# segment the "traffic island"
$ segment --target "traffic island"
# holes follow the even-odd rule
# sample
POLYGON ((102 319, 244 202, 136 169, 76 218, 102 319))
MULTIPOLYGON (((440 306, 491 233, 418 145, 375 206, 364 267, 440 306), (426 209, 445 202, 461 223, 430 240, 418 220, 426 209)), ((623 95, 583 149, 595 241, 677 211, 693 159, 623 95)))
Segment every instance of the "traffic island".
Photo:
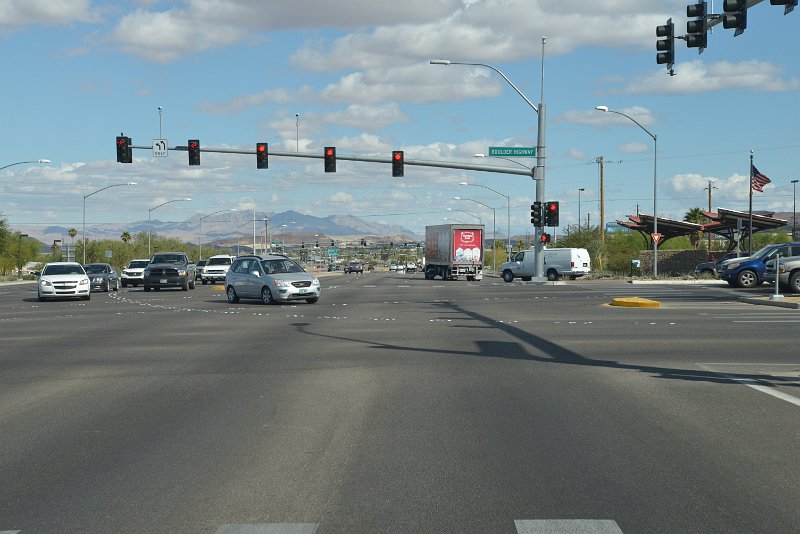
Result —
POLYGON ((627 297, 623 298, 613 298, 610 304, 612 306, 642 308, 658 308, 662 305, 660 302, 649 299, 638 297, 627 297))

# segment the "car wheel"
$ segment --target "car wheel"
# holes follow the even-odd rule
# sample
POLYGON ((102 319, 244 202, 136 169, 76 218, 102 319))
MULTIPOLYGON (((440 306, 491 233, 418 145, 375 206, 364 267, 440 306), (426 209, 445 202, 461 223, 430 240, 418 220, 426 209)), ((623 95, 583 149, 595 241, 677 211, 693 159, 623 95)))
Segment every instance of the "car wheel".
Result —
POLYGON ((83 298, 83 300, 89 301, 91 297, 91 295, 85 295, 83 298))
POLYGON ((310 304, 314 304, 314 303, 318 302, 319 298, 317 297, 312 297, 314 298, 310 298, 306 299, 306 302, 310 304))
POLYGON ((194 280, 193 280, 189 282, 189 288, 191 289, 195 289, 195 284, 194 280))
POLYGON ((40 302, 44 302, 46 300, 44 296, 39 295, 38 297, 38 301, 40 302))
POLYGON ((546 274, 549 281, 557 281, 559 277, 558 272, 554 269, 549 269, 546 274))
POLYGON ((227 295, 228 302, 234 304, 239 302, 239 298, 233 286, 228 286, 226 292, 226 297, 227 295))
POLYGON ((145 292, 149 292, 151 290, 150 286, 145 285, 143 289, 144 289, 145 292))
POLYGON ((263 287, 261 293, 261 299, 263 304, 268 305, 273 304, 274 300, 270 290, 268 287, 263 287))
POLYGON ((121 285, 123 288, 127 287, 127 282, 123 281, 122 281, 121 285))
POLYGON ((755 272, 746 268, 745 270, 741 271, 737 277, 737 283, 739 287, 744 288, 750 288, 754 287, 759 284, 757 276, 755 272))
POLYGON ((789 290, 794 293, 800 293, 800 271, 792 273, 789 279, 789 290))
POLYGON ((181 287, 182 291, 188 291, 189 289, 189 281, 187 280, 185 280, 181 287))
POLYGON ((203 285, 207 285, 207 280, 203 279, 202 278, 202 283, 203 285))
POLYGON ((509 283, 513 281, 514 277, 513 273, 509 270, 505 270, 502 274, 502 278, 504 282, 509 283))
POLYGON ((115 284, 114 289, 115 293, 117 291, 119 291, 120 287, 118 280, 115 284))

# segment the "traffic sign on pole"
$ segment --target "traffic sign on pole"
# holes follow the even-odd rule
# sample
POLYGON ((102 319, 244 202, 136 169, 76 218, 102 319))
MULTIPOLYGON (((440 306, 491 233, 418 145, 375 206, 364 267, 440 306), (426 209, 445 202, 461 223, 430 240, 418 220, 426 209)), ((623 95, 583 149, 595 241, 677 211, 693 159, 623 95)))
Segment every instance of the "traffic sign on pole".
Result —
POLYGON ((651 236, 655 244, 658 245, 662 237, 662 234, 660 233, 652 233, 651 236))
POLYGON ((489 157, 536 157, 536 147, 489 147, 488 153, 489 157))

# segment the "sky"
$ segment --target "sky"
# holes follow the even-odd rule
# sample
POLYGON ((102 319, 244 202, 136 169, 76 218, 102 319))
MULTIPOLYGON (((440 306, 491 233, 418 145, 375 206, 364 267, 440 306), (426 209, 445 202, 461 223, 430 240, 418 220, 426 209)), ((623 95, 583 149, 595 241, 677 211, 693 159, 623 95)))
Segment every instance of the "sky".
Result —
MULTIPOLYGON (((51 160, 51 164, 23 163, 0 170, 0 211, 13 230, 82 225, 85 209, 86 225, 154 220, 178 221, 230 209, 275 213, 291 210, 315 216, 354 215, 373 222, 398 224, 422 234, 426 225, 480 220, 491 232, 494 218, 498 234, 530 232, 530 205, 537 189, 529 176, 407 166, 404 178, 392 178, 390 164, 338 161, 337 173, 324 173, 321 159, 271 156, 268 169, 256 170, 255 154, 202 153, 200 167, 189 167, 186 152, 170 151, 169 157, 153 157, 152 150, 133 150, 133 164, 116 163, 115 137, 123 132, 137 145, 152 146, 154 139, 166 139, 170 148, 198 138, 202 147, 254 150, 256 142, 268 142, 271 151, 321 154, 324 146, 335 146, 338 154, 389 158, 392 150, 404 150, 406 158, 519 168, 536 164, 532 157, 510 161, 474 157, 492 146, 537 146, 537 113, 497 72, 482 66, 430 65, 431 58, 490 65, 504 74, 536 107, 545 102, 545 199, 561 202, 561 226, 599 222, 599 156, 604 158, 605 223, 637 213, 652 214, 655 200, 659 217, 681 219, 691 207, 707 208, 710 182, 713 206, 748 211, 748 175, 751 150, 756 167, 773 181, 753 198, 753 210, 791 212, 794 198, 793 179, 798 179, 800 66, 797 54, 800 9, 785 16, 782 7, 763 2, 748 10, 748 28, 741 36, 716 25, 702 54, 676 40, 675 77, 655 61, 655 27, 673 18, 678 36, 685 33, 687 1, 659 0, 347 0, 188 0, 184 1, 0 0, 0 47, 3 63, 0 167, 24 161, 51 160), (596 111, 598 104, 631 116, 644 128, 621 115, 596 111), (654 199, 654 140, 657 136, 657 173, 654 199)), ((708 10, 720 13, 722 0, 708 10)))

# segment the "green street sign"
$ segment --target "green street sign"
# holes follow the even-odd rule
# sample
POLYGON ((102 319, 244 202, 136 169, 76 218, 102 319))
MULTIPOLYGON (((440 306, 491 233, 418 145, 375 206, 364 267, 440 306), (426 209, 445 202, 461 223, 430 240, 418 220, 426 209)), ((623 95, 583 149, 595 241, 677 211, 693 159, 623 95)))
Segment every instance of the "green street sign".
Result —
POLYGON ((489 147, 488 156, 491 157, 536 157, 536 147, 489 147))

